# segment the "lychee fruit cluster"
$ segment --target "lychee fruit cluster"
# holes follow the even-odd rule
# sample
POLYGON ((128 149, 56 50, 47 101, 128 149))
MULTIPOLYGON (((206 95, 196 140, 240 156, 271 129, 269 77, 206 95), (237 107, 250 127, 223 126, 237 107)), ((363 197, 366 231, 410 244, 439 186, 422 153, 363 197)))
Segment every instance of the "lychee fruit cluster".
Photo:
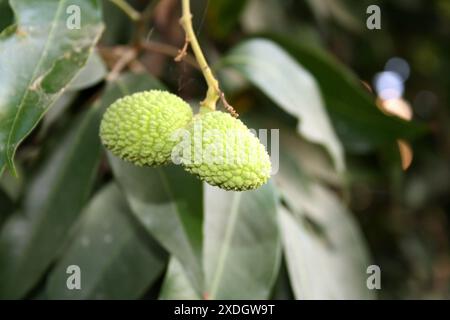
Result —
POLYGON ((254 134, 239 120, 226 113, 219 111, 213 111, 197 115, 188 127, 191 138, 191 148, 181 156, 181 162, 187 171, 196 175, 209 184, 228 190, 245 190, 256 189, 265 183, 270 176, 271 165, 269 157, 265 148, 254 134))
POLYGON ((266 183, 270 176, 271 164, 269 156, 265 148, 254 134, 239 120, 224 112, 207 110, 193 116, 191 107, 182 99, 168 92, 155 90, 136 93, 122 98, 112 104, 105 112, 100 127, 100 137, 104 146, 117 156, 136 165, 156 166, 170 163, 174 153, 179 157, 179 161, 186 171, 190 172, 209 184, 228 190, 241 191, 255 189, 266 183), (174 135, 180 129, 188 133, 185 141, 186 136, 174 135))
POLYGON ((103 116, 100 128, 100 135, 103 145, 116 156, 140 166, 146 165, 151 166, 166 164, 170 162, 172 150, 177 142, 172 140, 171 136, 174 130, 184 127, 191 121, 193 116, 191 107, 183 100, 177 96, 165 91, 151 90, 126 96, 116 101, 108 108, 103 116))

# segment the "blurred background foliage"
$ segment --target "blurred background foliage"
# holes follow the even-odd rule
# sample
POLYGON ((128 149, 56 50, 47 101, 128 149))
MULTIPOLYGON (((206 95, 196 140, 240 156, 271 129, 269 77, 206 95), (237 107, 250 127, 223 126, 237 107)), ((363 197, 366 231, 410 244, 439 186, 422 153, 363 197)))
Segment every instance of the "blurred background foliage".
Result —
POLYGON ((71 1, 81 6, 82 28, 74 34, 65 29, 65 1, 0 0, 0 170, 5 169, 0 181, 0 297, 42 299, 65 298, 205 298, 313 299, 318 298, 450 298, 449 216, 450 212, 450 95, 450 2, 417 0, 368 1, 338 0, 192 0, 194 29, 230 103, 251 128, 279 129, 279 169, 269 184, 256 191, 240 193, 226 192, 204 185, 175 166, 139 169, 105 153, 98 138, 98 125, 104 109, 116 99, 130 93, 153 88, 165 88, 190 101, 195 109, 207 89, 191 55, 178 64, 172 60, 185 40, 179 23, 180 3, 176 0, 129 0, 129 4, 142 15, 135 23, 111 1, 71 1), (381 290, 371 291, 366 288, 366 268, 373 263, 381 267, 381 290), (74 263, 82 269, 82 290, 68 290, 66 268, 74 263), (366 8, 374 3, 381 8, 381 30, 368 30, 366 8), (384 95, 382 78, 394 89, 394 97, 384 95), (21 141, 14 160, 17 177, 12 176, 12 154, 21 141))

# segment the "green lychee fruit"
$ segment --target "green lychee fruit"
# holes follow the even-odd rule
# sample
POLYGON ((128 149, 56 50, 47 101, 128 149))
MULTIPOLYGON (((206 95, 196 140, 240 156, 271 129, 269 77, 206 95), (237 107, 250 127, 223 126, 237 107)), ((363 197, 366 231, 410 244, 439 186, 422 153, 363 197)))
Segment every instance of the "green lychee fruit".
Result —
POLYGON ((172 149, 177 144, 172 135, 174 131, 187 125, 193 118, 192 109, 186 102, 177 96, 165 91, 151 90, 133 94, 122 98, 110 105, 104 114, 100 127, 100 135, 102 143, 116 156, 140 166, 145 165, 152 166, 165 164, 170 162, 172 149))
POLYGON ((211 185, 220 187, 221 189, 240 191, 255 189, 266 183, 270 176, 271 164, 268 153, 257 137, 239 120, 226 113, 219 111, 211 111, 196 115, 188 127, 190 139, 187 143, 183 140, 185 145, 180 153, 180 162, 188 172, 192 173, 211 185))

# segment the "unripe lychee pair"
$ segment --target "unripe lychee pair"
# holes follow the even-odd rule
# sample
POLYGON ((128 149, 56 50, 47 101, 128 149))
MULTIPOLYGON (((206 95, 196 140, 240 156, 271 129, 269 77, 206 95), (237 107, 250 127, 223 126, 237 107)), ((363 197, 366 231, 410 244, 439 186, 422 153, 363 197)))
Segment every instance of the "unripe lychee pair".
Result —
POLYGON ((100 136, 103 144, 115 155, 136 165, 156 166, 170 163, 173 154, 177 153, 180 162, 187 171, 196 175, 201 179, 212 185, 228 190, 237 190, 241 191, 257 188, 266 182, 270 175, 271 165, 270 160, 265 148, 241 121, 224 112, 216 111, 209 111, 200 113, 194 116, 190 106, 182 99, 168 92, 155 90, 136 93, 120 99, 113 103, 106 111, 103 117, 100 128, 100 136), (184 130, 188 135, 179 134, 175 134, 180 130, 184 130))

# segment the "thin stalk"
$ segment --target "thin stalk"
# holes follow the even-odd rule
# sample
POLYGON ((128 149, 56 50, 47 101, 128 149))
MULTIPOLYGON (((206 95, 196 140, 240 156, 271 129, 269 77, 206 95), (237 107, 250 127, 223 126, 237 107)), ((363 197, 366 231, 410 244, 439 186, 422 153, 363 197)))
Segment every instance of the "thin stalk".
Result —
POLYGON ((180 60, 186 53, 188 42, 190 45, 208 86, 207 93, 205 99, 201 102, 201 106, 206 107, 212 110, 216 110, 216 104, 221 95, 218 82, 211 70, 202 51, 194 31, 192 24, 192 16, 190 8, 190 0, 182 0, 182 16, 180 20, 181 25, 185 31, 186 37, 186 43, 176 60, 180 60))

